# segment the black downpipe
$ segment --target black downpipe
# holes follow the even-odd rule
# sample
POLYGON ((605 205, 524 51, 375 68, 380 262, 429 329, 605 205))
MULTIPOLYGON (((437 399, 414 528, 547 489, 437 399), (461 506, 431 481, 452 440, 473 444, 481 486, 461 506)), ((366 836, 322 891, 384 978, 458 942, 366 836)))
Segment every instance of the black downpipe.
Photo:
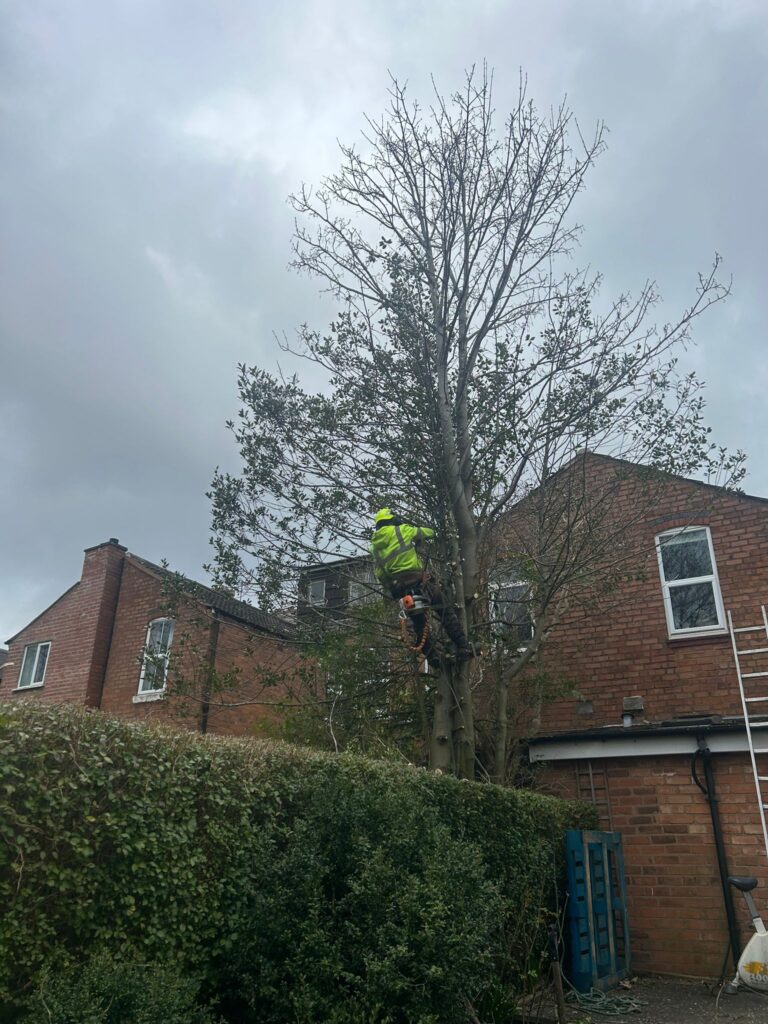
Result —
POLYGON ((741 951, 741 946, 732 893, 728 880, 729 873, 723 839, 722 827, 720 817, 710 750, 703 736, 697 736, 698 748, 692 758, 691 769, 692 779, 705 796, 709 804, 717 855, 719 871, 728 926, 730 947, 733 959, 734 970, 737 967, 741 951), (704 768, 705 786, 701 783, 696 772, 696 761, 701 756, 704 768))
POLYGON ((220 621, 216 611, 212 609, 212 618, 209 635, 209 644, 206 668, 201 697, 201 708, 199 730, 202 735, 207 733, 210 708, 210 696, 215 673, 215 665, 218 643, 220 621))

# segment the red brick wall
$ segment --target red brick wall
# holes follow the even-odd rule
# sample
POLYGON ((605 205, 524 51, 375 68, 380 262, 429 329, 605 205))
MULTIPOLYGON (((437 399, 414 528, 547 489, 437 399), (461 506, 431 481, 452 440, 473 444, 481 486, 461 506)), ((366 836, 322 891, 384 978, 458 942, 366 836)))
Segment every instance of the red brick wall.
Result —
POLYGON ((101 706, 106 713, 140 720, 166 718, 168 713, 163 700, 134 704, 133 698, 138 692, 142 657, 148 625, 153 619, 164 616, 167 606, 160 579, 139 567, 128 558, 124 568, 107 667, 101 706))
POLYGON ((714 496, 716 492, 673 481, 666 486, 661 503, 628 541, 646 552, 644 578, 625 583, 618 592, 601 600, 600 611, 573 615, 552 631, 539 655, 539 664, 573 685, 578 694, 554 701, 544 708, 540 732, 546 734, 620 724, 623 697, 639 694, 644 698, 646 718, 654 722, 691 714, 739 715, 741 710, 729 636, 688 639, 669 639, 654 543, 655 534, 686 524, 710 527, 725 609, 732 609, 736 626, 759 624, 761 603, 768 602, 768 504, 731 496, 714 496), (581 700, 592 702, 592 714, 577 713, 581 700))
POLYGON ((252 735, 255 722, 260 718, 260 712, 255 710, 257 706, 244 701, 259 699, 263 686, 248 684, 254 673, 258 675, 258 655, 266 638, 261 637, 231 621, 219 619, 211 625, 215 653, 213 664, 215 678, 206 695, 206 704, 201 726, 206 732, 228 735, 252 735), (235 684, 230 688, 221 690, 226 675, 230 675, 235 684))
POLYGON ((94 593, 95 629, 90 665, 86 686, 86 705, 92 707, 100 707, 103 686, 109 654, 124 564, 123 554, 125 549, 113 544, 98 547, 94 552, 86 552, 86 560, 81 585, 85 584, 87 593, 91 575, 99 575, 103 562, 103 587, 100 600, 97 605, 94 593), (92 554, 93 562, 88 559, 92 554))
POLYGON ((109 542, 86 550, 81 580, 13 639, 9 646, 8 661, 13 663, 4 670, 0 692, 4 698, 26 696, 53 703, 76 702, 98 707, 115 610, 125 549, 116 543, 109 542), (17 691, 22 666, 24 650, 28 644, 51 641, 43 687, 17 691))
POLYGON ((230 691, 225 691, 212 698, 208 719, 208 731, 227 735, 269 735, 274 732, 284 712, 285 705, 295 703, 291 691, 296 688, 284 682, 283 676, 292 677, 297 663, 297 656, 294 650, 279 638, 250 632, 235 622, 222 620, 220 624, 215 668, 218 674, 237 671, 237 685, 230 691))
MULTIPOLYGON (((692 781, 689 756, 666 756, 660 757, 618 758, 592 762, 595 777, 602 784, 603 766, 606 771, 612 829, 622 832, 627 882, 633 969, 639 972, 718 977, 728 937, 709 807, 706 799, 692 781)), ((760 884, 756 894, 758 907, 765 909, 768 898, 768 872, 755 791, 747 753, 712 755, 729 872, 733 874, 757 875, 760 884)), ((543 769, 538 782, 546 791, 573 798, 578 795, 574 762, 552 762, 543 769)), ((743 942, 751 932, 742 896, 734 890, 734 900, 743 942)), ((610 826, 602 806, 602 827, 610 826)), ((588 788, 582 785, 581 797, 588 796, 588 788)))
MULTIPOLYGON (((180 601, 171 613, 175 621, 168 678, 168 699, 134 703, 133 699, 138 693, 142 655, 149 622, 168 613, 168 599, 159 578, 133 562, 128 556, 124 569, 101 707, 107 713, 139 720, 159 720, 190 729, 200 729, 210 654, 212 616, 210 611, 194 602, 180 601), (183 690, 184 696, 173 696, 174 685, 183 690)), ((295 656, 288 645, 274 637, 256 632, 227 619, 220 619, 216 649, 215 671, 221 676, 238 668, 237 685, 232 691, 219 693, 212 698, 207 720, 207 731, 232 735, 250 735, 259 730, 260 723, 274 718, 285 695, 280 686, 265 686, 262 675, 265 670, 291 664, 295 656)))

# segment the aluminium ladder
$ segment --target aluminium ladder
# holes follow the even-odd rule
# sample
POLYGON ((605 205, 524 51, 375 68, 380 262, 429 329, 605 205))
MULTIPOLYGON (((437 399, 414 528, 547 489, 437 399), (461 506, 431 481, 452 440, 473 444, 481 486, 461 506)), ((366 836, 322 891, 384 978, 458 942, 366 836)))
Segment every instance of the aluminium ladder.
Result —
MULTIPOLYGON (((768 729, 768 719, 755 721, 756 714, 750 714, 750 709, 755 705, 768 705, 768 687, 758 694, 756 690, 762 685, 752 681, 768 679, 768 671, 742 671, 742 659, 760 655, 768 655, 768 646, 740 648, 742 634, 762 633, 768 642, 768 616, 765 605, 761 605, 762 625, 734 628, 730 609, 727 616, 742 704, 748 746, 754 779, 765 848, 768 857, 768 829, 766 821, 766 811, 768 807, 768 768, 758 769, 758 759, 762 756, 768 758, 768 734, 760 731, 768 729), (756 738, 752 732, 757 732, 756 738)), ((749 667, 760 665, 759 661, 749 663, 749 667)))

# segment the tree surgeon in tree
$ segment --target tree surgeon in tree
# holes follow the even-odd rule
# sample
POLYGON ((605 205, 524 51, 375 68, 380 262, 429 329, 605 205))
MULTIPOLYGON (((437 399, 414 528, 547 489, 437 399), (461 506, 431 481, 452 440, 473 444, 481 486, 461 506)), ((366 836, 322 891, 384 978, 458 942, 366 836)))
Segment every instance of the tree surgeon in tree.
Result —
MULTIPOLYGON (((419 550, 420 545, 435 537, 433 528, 414 526, 395 516, 389 508, 383 508, 376 513, 370 549, 374 562, 376 576, 396 601, 408 596, 423 595, 440 620, 446 632, 455 645, 458 660, 470 660, 476 652, 469 643, 456 612, 446 601, 438 583, 428 570, 425 559, 419 550)), ((423 655, 433 667, 440 667, 440 659, 429 631, 427 610, 417 609, 410 614, 423 655)))
MULTIPOLYGON (((266 608, 285 608, 295 600, 296 567, 361 553, 368 546, 371 497, 385 493, 434 527, 441 589, 468 637, 486 628, 492 587, 511 573, 527 587, 533 628, 524 645, 496 645, 500 656, 486 659, 482 680, 473 677, 471 660, 441 665, 425 702, 430 766, 471 779, 486 763, 499 783, 509 778, 516 755, 518 710, 529 692, 535 718, 545 698, 543 683, 523 687, 526 670, 559 623, 580 614, 642 570, 644 554, 628 541, 657 512, 665 472, 730 485, 743 476, 743 455, 714 446, 704 419, 703 391, 695 374, 681 374, 675 353, 690 341, 693 321, 727 295, 730 286, 718 280, 720 258, 700 277, 690 304, 664 323, 653 323, 658 290, 650 280, 634 295, 605 296, 599 275, 572 262, 580 230, 573 218, 573 205, 605 143, 602 124, 585 136, 564 104, 541 116, 526 95, 525 80, 505 120, 497 119, 490 75, 485 68, 470 70, 460 91, 421 106, 394 80, 389 108, 380 119, 368 119, 361 146, 342 145, 340 170, 291 199, 296 212, 295 267, 319 280, 337 300, 339 312, 326 332, 301 327, 292 349, 327 379, 321 389, 257 366, 239 368, 240 411, 231 423, 243 464, 237 475, 216 471, 212 489, 216 581, 256 597, 266 608), (613 456, 613 470, 594 480, 590 452, 613 456), (617 500, 626 492, 628 467, 633 467, 632 501, 617 500)), ((385 639, 391 624, 382 615, 380 635, 385 639)))

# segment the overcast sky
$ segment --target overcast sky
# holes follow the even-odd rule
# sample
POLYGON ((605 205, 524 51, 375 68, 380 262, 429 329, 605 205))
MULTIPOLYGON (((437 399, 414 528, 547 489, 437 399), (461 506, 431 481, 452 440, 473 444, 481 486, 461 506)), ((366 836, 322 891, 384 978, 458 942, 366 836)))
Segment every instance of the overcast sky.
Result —
POLYGON ((207 490, 215 465, 236 468, 236 453, 224 423, 237 412, 236 365, 241 361, 273 367, 279 358, 272 332, 290 332, 304 320, 321 327, 333 312, 312 282, 287 270, 293 220, 285 197, 303 181, 313 183, 336 166, 335 140, 355 141, 365 113, 377 114, 385 107, 388 69, 425 97, 431 72, 444 92, 460 84, 464 67, 486 59, 495 70, 497 110, 504 112, 523 68, 538 106, 558 103, 564 95, 585 127, 602 117, 610 128, 609 143, 577 211, 586 231, 579 261, 604 271, 608 293, 656 279, 671 310, 685 304, 716 249, 734 280, 733 297, 696 326, 697 346, 685 358, 709 383, 709 419, 718 441, 749 453, 748 491, 768 496, 768 411, 767 298, 768 4, 761 0, 296 0, 285 4, 255 0, 0 0, 0 509, 0 642, 13 634, 80 577, 83 548, 116 536, 134 552, 203 580, 202 564, 209 559, 207 490))

